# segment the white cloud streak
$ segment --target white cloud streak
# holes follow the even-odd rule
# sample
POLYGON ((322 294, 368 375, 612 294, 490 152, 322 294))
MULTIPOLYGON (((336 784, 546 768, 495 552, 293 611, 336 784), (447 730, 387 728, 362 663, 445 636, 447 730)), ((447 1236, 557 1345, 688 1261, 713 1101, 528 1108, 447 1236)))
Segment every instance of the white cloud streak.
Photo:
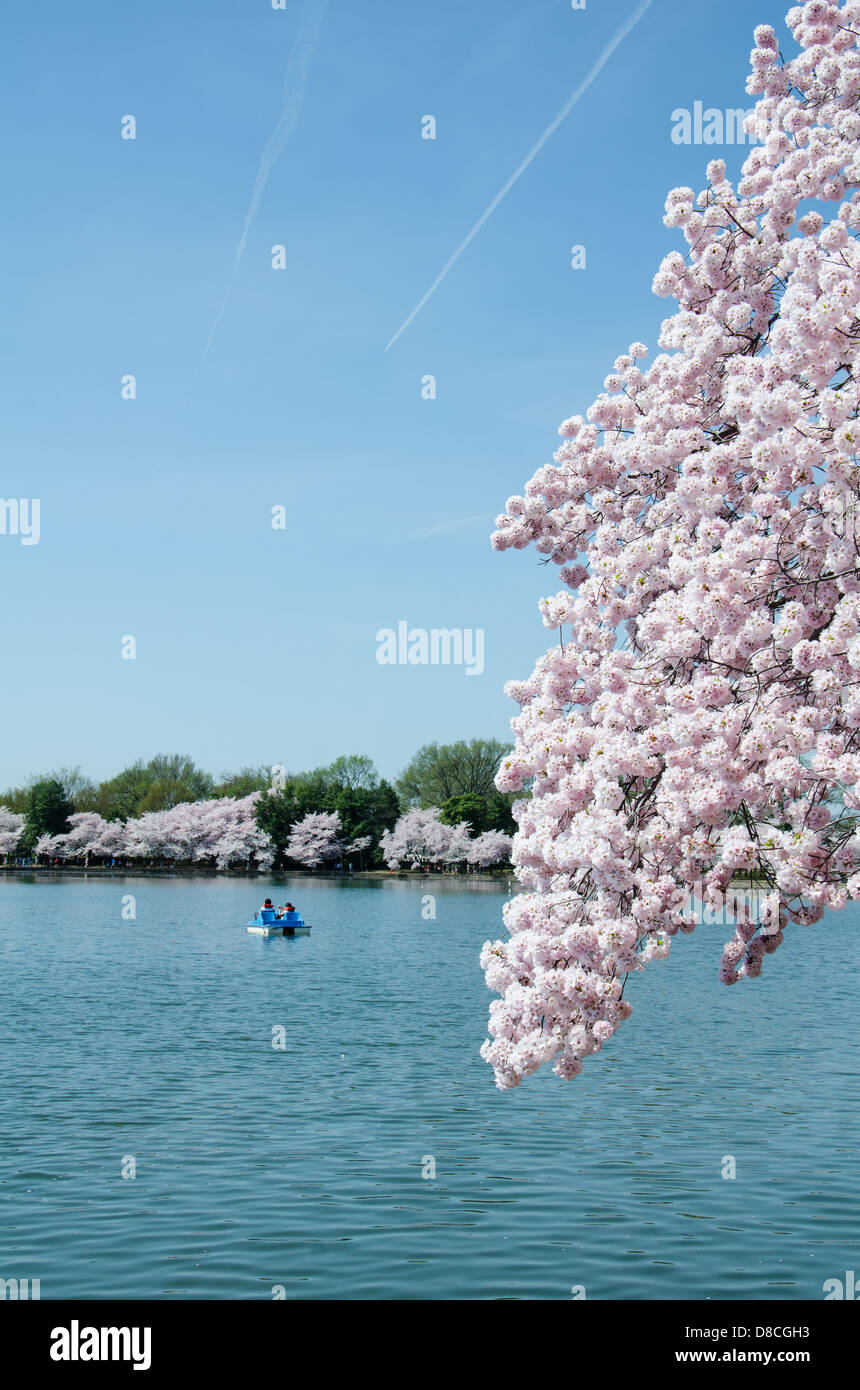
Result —
POLYGON ((235 251, 232 272, 221 303, 209 333, 201 360, 206 358, 226 307, 246 245, 250 229, 272 171, 297 127, 313 57, 317 47, 328 0, 305 0, 300 16, 298 29, 290 54, 284 80, 284 103, 281 114, 262 153, 242 231, 235 251))
POLYGON ((636 26, 651 6, 654 0, 644 0, 605 47, 586 75, 513 173, 451 256, 417 304, 386 346, 386 353, 421 311, 457 261, 510 190, 529 166, 545 144, 592 84, 618 47, 636 26))

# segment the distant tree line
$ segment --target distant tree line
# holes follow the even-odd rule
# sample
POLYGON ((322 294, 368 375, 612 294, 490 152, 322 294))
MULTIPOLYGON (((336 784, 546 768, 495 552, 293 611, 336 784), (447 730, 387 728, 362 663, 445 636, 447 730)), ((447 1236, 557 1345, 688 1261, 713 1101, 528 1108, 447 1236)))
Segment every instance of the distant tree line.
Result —
POLYGON ((240 800, 259 792, 255 807, 256 821, 272 842, 275 868, 295 865, 286 848, 294 827, 309 815, 337 813, 344 844, 360 844, 358 867, 375 867, 385 862, 380 842, 405 812, 437 807, 441 823, 454 827, 466 822, 473 837, 495 830, 513 835, 512 796, 497 792, 493 781, 501 759, 511 746, 496 739, 474 739, 446 745, 431 743, 420 748, 393 784, 380 777, 370 756, 342 755, 326 766, 290 774, 280 764, 247 766, 216 779, 184 754, 160 754, 146 762, 139 760, 100 784, 87 779, 78 768, 60 768, 0 794, 0 807, 12 814, 5 839, 0 825, 0 852, 9 852, 21 817, 24 825, 16 844, 17 852, 31 855, 40 837, 66 834, 70 815, 92 811, 108 822, 132 820, 181 805, 233 798, 240 800))

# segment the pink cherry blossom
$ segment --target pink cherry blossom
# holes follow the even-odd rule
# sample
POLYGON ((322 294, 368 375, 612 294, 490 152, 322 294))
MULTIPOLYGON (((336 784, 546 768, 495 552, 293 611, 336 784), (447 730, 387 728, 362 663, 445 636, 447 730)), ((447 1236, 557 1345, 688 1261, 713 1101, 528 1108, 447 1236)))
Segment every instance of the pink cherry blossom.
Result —
POLYGON ((723 954, 720 979, 756 978, 789 929, 860 896, 860 838, 852 828, 860 800, 860 571, 856 520, 860 486, 860 0, 836 5, 814 0, 786 17, 799 51, 791 58, 768 25, 757 27, 747 90, 758 99, 747 126, 758 139, 734 188, 722 160, 710 161, 705 189, 676 188, 667 197, 665 223, 685 236, 685 253, 670 252, 654 277, 654 293, 677 301, 649 366, 639 341, 618 358, 597 402, 564 422, 554 467, 542 467, 498 520, 495 549, 534 547, 558 566, 564 590, 541 601, 542 621, 562 639, 540 658, 531 677, 507 686, 521 710, 512 722, 517 744, 496 778, 500 791, 532 791, 516 804, 513 860, 524 891, 504 908, 507 935, 482 949, 487 984, 502 997, 490 1005, 490 1038, 481 1049, 501 1088, 514 1086, 547 1060, 562 1078, 574 1077, 631 1013, 626 977, 669 951, 672 937, 695 924, 685 906, 690 884, 702 882, 705 899, 715 902, 737 872, 753 874, 777 898, 769 923, 741 921, 723 954))
POLYGON ((22 837, 25 827, 25 816, 11 811, 6 805, 0 805, 0 855, 5 856, 15 851, 22 837))
POLYGON ((235 863, 252 863, 264 870, 270 868, 274 857, 270 839, 256 823, 255 805, 260 793, 254 793, 242 799, 222 798, 193 803, 182 803, 168 809, 146 813, 125 823, 106 821, 95 812, 76 812, 69 817, 69 831, 56 836, 42 835, 34 846, 37 854, 65 860, 81 860, 121 858, 125 860, 164 858, 186 862, 207 863, 222 870, 235 863))
MULTIPOLYGON (((403 861, 409 861, 414 868, 422 864, 447 860, 452 844, 452 835, 454 828, 440 822, 440 808, 412 809, 400 817, 391 830, 383 832, 380 844, 386 864, 397 869, 403 861)), ((467 851, 464 843, 462 847, 464 858, 467 851)))
POLYGON ((512 838, 500 831, 490 830, 479 835, 474 838, 468 848, 467 858, 469 863, 478 868, 486 868, 509 859, 512 845, 512 838))
POLYGON ((286 854, 292 859, 313 869, 327 863, 334 862, 342 858, 344 851, 339 813, 309 813, 292 827, 286 846, 286 854))

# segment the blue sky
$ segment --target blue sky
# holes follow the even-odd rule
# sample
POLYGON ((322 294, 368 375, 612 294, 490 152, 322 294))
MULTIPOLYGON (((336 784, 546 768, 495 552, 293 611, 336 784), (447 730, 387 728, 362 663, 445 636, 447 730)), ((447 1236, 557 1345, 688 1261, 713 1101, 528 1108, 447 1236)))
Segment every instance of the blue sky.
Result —
POLYGON ((360 0, 328 0, 295 128, 264 187, 234 281, 230 277, 261 156, 285 105, 285 78, 304 0, 273 11, 270 0, 151 0, 145 5, 48 3, 3 12, 2 248, 6 329, 0 349, 1 496, 41 499, 41 538, 34 547, 0 534, 5 712, 0 787, 57 764, 80 764, 96 778, 158 751, 185 751, 214 772, 262 761, 307 768, 345 752, 366 752, 391 776, 424 741, 508 734, 507 679, 525 676, 549 641, 536 602, 559 583, 533 552, 495 554, 488 545, 494 516, 557 447, 557 423, 590 404, 617 355, 639 338, 652 350, 669 305, 650 294, 660 257, 681 242, 661 225, 665 192, 680 183, 701 187, 708 158, 723 154, 734 177, 746 151, 672 144, 673 108, 751 106, 744 89, 754 24, 782 25, 784 4, 656 0, 394 345, 387 344, 455 249, 634 9, 634 0, 589 0, 583 12, 563 0, 360 0), (375 633, 404 619, 412 626, 484 629, 484 674, 471 677, 459 666, 379 666, 375 633), (586 246, 586 270, 570 269, 571 245, 586 246), (121 399, 121 377, 136 375, 137 399, 121 399), (272 506, 286 507, 286 531, 271 529, 272 506), (436 117, 436 140, 421 139, 421 118, 436 117), (136 140, 121 140, 121 119, 135 116, 136 140), (136 637, 136 660, 120 658, 124 635, 136 637), (272 270, 271 248, 286 247, 286 269, 272 270), (424 375, 436 376, 436 399, 421 399, 424 375), (203 351, 224 296, 227 302, 208 353, 203 351))

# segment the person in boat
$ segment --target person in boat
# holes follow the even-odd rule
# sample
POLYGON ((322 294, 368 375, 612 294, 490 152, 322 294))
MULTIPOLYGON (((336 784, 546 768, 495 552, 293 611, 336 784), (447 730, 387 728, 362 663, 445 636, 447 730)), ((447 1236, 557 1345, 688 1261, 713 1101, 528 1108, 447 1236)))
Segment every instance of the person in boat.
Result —
POLYGON ((284 909, 286 913, 291 913, 296 911, 296 910, 293 904, 288 902, 284 909))
POLYGON ((261 908, 261 912, 268 911, 275 911, 271 898, 266 898, 261 908))

